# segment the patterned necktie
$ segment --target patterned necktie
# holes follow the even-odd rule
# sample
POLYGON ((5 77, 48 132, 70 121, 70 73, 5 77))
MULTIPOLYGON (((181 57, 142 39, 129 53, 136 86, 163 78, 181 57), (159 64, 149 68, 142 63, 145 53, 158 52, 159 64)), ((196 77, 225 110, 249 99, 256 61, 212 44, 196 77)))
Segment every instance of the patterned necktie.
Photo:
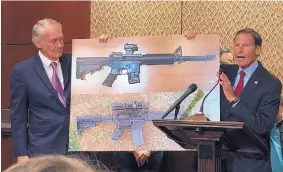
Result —
POLYGON ((240 73, 240 79, 237 86, 235 90, 235 96, 237 96, 238 97, 241 93, 244 87, 244 79, 245 73, 243 69, 240 73))
POLYGON ((64 96, 63 89, 57 74, 57 63, 55 62, 51 62, 50 66, 51 65, 53 69, 53 72, 51 82, 53 86, 53 87, 57 93, 60 100, 65 107, 66 107, 66 100, 64 96))

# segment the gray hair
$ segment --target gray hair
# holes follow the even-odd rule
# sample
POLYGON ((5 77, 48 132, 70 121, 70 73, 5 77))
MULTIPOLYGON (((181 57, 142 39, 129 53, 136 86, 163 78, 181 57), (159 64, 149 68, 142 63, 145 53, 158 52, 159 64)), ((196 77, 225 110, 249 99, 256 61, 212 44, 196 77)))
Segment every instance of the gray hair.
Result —
POLYGON ((239 30, 236 34, 234 39, 235 41, 236 36, 242 33, 250 34, 252 37, 254 41, 254 43, 256 47, 258 46, 262 46, 262 39, 260 34, 253 29, 249 28, 244 28, 246 29, 239 30))
POLYGON ((42 34, 43 29, 51 25, 58 24, 62 27, 62 25, 58 22, 55 20, 49 18, 45 18, 45 19, 40 20, 33 26, 32 33, 32 42, 34 43, 39 40, 42 34))

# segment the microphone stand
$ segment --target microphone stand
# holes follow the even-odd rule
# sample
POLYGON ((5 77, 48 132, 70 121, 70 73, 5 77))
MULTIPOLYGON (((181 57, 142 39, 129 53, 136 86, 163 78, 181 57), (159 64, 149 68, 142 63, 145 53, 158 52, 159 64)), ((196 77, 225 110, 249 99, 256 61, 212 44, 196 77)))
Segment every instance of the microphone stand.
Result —
POLYGON ((179 112, 180 106, 180 105, 185 98, 195 91, 196 91, 197 87, 197 85, 193 83, 194 84, 191 84, 185 92, 186 93, 183 93, 181 97, 177 100, 174 103, 164 114, 161 118, 162 119, 163 119, 167 116, 175 109, 175 112, 174 119, 177 119, 177 116, 179 112))
POLYGON ((178 104, 175 109, 174 121, 175 119, 176 121, 180 108, 180 104, 178 104))
POLYGON ((217 82, 204 98, 201 105, 199 112, 198 112, 194 115, 189 117, 188 120, 201 121, 210 121, 210 119, 205 116, 204 112, 203 108, 204 110, 204 103, 206 99, 219 83, 220 81, 220 75, 221 75, 223 71, 221 67, 220 66, 219 73, 219 74, 217 82))

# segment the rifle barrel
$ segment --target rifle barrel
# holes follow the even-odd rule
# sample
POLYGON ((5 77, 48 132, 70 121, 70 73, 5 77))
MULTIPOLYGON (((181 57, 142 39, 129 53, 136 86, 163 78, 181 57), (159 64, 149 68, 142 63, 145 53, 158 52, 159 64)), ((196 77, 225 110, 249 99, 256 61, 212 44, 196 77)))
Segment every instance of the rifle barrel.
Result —
POLYGON ((177 62, 194 61, 209 61, 217 59, 215 55, 199 56, 176 56, 173 54, 147 54, 145 55, 144 55, 140 58, 142 66, 143 65, 164 65, 173 64, 177 62))

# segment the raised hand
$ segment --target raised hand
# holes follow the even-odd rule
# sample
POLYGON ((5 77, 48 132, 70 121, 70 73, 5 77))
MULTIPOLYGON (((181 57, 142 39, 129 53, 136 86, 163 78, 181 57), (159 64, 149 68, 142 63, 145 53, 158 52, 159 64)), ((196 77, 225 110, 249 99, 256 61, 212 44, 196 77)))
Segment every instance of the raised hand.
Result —
POLYGON ((191 40, 195 39, 195 38, 197 34, 197 32, 190 32, 192 31, 188 32, 185 34, 185 37, 188 39, 186 40, 191 40))
MULTIPOLYGON (((234 93, 234 91, 232 87, 231 83, 227 76, 223 73, 221 73, 220 78, 220 83, 223 89, 224 94, 226 98, 229 102, 231 102, 236 99, 236 97, 234 93)), ((217 78, 219 75, 219 73, 217 73, 217 78)))
POLYGON ((100 43, 105 43, 109 40, 107 39, 110 39, 114 38, 114 36, 111 36, 106 34, 103 34, 99 36, 98 39, 100 43))

